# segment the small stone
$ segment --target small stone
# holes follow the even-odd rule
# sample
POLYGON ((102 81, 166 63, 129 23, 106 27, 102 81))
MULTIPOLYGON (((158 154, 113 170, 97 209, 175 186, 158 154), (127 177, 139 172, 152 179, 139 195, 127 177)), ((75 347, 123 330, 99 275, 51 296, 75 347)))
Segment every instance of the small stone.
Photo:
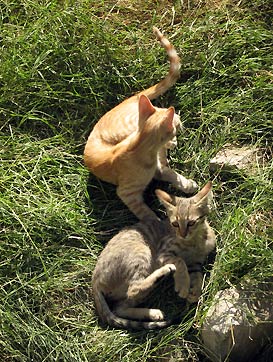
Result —
POLYGON ((210 170, 214 172, 218 170, 228 171, 241 170, 247 171, 253 173, 257 167, 257 166, 262 158, 261 154, 261 150, 254 147, 249 146, 239 147, 229 145, 225 145, 223 149, 219 151, 216 155, 210 162, 210 170))
POLYGON ((243 288, 231 288, 218 292, 215 297, 215 302, 210 308, 202 327, 201 335, 204 344, 212 354, 211 357, 212 361, 223 361, 228 357, 231 362, 246 362, 252 360, 273 335, 273 329, 272 284, 269 283, 270 287, 267 291, 259 291, 255 293, 243 288))

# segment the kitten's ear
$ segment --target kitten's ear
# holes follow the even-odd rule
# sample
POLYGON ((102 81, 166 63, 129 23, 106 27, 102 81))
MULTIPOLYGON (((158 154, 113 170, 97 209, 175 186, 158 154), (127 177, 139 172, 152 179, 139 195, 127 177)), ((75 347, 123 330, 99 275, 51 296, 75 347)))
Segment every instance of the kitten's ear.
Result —
POLYGON ((163 204, 166 208, 168 210, 173 209, 176 205, 176 197, 172 195, 170 195, 166 192, 162 190, 156 188, 155 193, 158 198, 163 204))
POLYGON ((167 109, 165 117, 162 122, 168 133, 169 132, 173 132, 175 126, 174 121, 174 116, 175 112, 174 107, 171 107, 167 109))
POLYGON ((193 197, 194 199, 194 201, 197 206, 206 209, 207 209, 208 212, 210 210, 213 196, 212 189, 212 182, 210 181, 193 197))
POLYGON ((143 95, 140 95, 138 103, 139 115, 139 129, 141 129, 147 119, 148 118, 155 112, 155 108, 154 107, 148 98, 148 97, 142 94, 143 95))

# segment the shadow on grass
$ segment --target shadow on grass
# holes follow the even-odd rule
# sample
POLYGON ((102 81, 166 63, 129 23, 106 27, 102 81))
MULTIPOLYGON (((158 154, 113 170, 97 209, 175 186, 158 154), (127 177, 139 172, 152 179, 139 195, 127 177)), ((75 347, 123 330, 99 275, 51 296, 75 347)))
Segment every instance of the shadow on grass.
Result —
POLYGON ((132 225, 133 223, 137 222, 137 218, 131 213, 119 198, 116 193, 116 186, 106 182, 102 181, 90 173, 87 183, 87 189, 88 195, 92 209, 92 218, 96 220, 94 226, 94 230, 99 241, 104 243, 108 240, 121 229, 126 226, 132 225))
MULTIPOLYGON (((127 207, 116 194, 116 186, 100 180, 92 174, 90 172, 88 180, 87 189, 90 202, 92 206, 92 216, 96 221, 94 227, 99 239, 104 238, 106 235, 108 238, 112 236, 125 226, 129 226, 139 221, 137 218, 127 207)), ((168 192, 168 184, 157 180, 153 180, 148 186, 144 193, 144 201, 160 218, 164 218, 164 214, 160 208, 160 204, 155 195, 155 189, 160 188, 168 192)))

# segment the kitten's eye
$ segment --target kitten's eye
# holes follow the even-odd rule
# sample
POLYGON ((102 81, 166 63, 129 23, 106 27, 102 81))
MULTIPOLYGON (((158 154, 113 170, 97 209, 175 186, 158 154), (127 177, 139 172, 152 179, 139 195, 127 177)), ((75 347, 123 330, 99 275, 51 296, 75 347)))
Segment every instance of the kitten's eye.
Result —
POLYGON ((194 220, 192 220, 188 222, 188 226, 190 227, 194 225, 195 225, 196 221, 194 220))
POLYGON ((179 225, 178 221, 173 221, 172 224, 173 227, 178 228, 179 226, 179 225))

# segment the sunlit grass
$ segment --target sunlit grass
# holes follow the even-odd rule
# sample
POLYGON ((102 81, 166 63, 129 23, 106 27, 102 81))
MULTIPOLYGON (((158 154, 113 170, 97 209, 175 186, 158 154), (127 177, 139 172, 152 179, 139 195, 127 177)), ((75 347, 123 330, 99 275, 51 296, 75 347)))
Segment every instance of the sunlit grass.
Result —
MULTIPOLYGON (((0 253, 0 359, 4 361, 150 361, 168 361, 170 355, 190 361, 207 360, 198 342, 198 326, 218 289, 235 285, 246 278, 257 285, 272 275, 272 135, 272 32, 269 0, 258 0, 234 4, 230 1, 182 2, 127 1, 117 2, 107 1, 48 1, 12 0, 0 4, 1 39, 0 72, 0 132, 1 142, 0 155, 1 169, 0 186, 1 232, 0 253), (168 34, 182 58, 181 78, 169 92, 155 102, 161 106, 173 105, 180 114, 185 128, 179 136, 179 145, 170 155, 172 165, 186 175, 195 178, 201 187, 209 178, 213 180, 216 209, 211 213, 210 221, 217 234, 217 255, 199 307, 184 311, 182 324, 157 332, 128 332, 101 328, 94 310, 90 280, 97 256, 111 235, 118 229, 136 220, 116 196, 114 187, 90 177, 82 162, 82 152, 88 133, 101 115, 126 97, 156 82, 166 74, 168 67, 165 54, 153 37, 151 26, 156 25, 168 34), (262 148, 265 162, 257 167, 255 174, 210 172, 209 161, 223 145, 228 143, 249 144, 262 148)), ((172 290, 168 287, 165 293, 172 298, 172 290)), ((155 303, 160 297, 153 295, 155 303)))

